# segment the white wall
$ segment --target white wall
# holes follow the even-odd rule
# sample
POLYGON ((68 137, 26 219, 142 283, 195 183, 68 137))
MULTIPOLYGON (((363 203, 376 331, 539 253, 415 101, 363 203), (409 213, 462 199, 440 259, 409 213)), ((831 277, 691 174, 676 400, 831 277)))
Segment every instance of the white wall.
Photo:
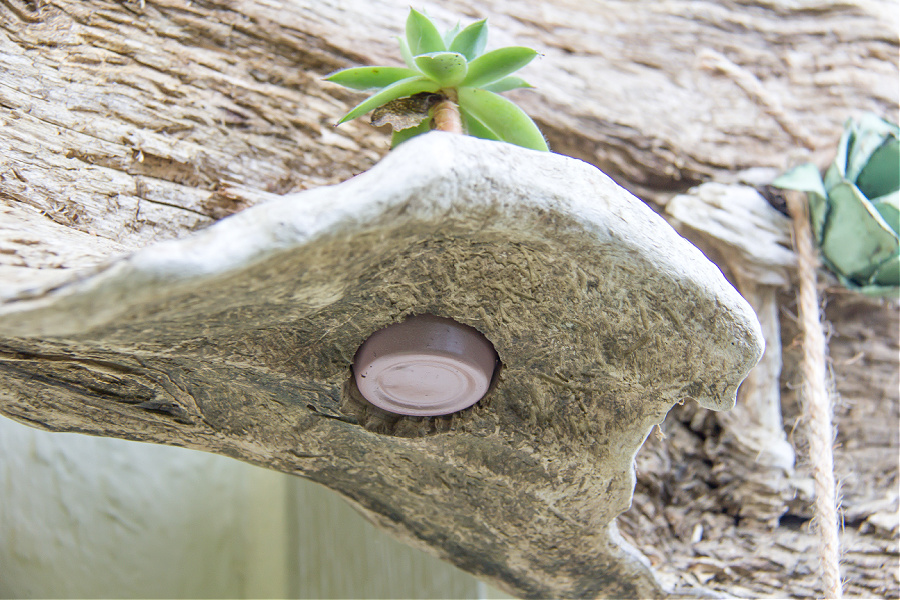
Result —
POLYGON ((249 469, 209 455, 177 449, 70 434, 49 434, 0 418, 0 594, 11 597, 122 596, 229 596, 241 589, 242 529, 240 477, 249 469))
POLYGON ((0 597, 169 597, 462 598, 503 597, 452 566, 396 542, 370 525, 333 493, 307 481, 254 467, 223 457, 182 449, 71 434, 55 434, 35 430, 0 417, 0 597))

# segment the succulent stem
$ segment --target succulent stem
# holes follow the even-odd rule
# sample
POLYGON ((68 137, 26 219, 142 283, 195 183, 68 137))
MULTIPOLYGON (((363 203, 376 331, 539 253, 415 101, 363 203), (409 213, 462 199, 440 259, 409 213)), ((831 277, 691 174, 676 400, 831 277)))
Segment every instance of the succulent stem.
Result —
POLYGON ((463 133, 461 116, 457 102, 458 100, 456 90, 442 90, 442 98, 433 109, 433 120, 435 129, 455 133, 463 133))

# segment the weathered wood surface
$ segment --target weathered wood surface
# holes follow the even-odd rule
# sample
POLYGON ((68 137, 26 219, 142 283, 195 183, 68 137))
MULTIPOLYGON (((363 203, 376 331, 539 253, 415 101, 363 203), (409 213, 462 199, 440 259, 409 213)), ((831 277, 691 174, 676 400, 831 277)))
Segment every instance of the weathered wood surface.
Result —
MULTIPOLYGON (((799 597, 821 594, 815 539, 810 535, 812 482, 810 477, 806 427, 796 393, 802 386, 798 369, 801 352, 794 296, 785 286, 791 279, 790 220, 770 206, 754 189, 745 185, 708 183, 676 197, 665 206, 682 232, 712 257, 755 307, 767 339, 766 355, 741 388, 737 405, 732 412, 708 415, 689 406, 673 410, 663 428, 669 436, 663 441, 652 437, 639 456, 639 480, 636 505, 621 521, 625 533, 643 541, 638 545, 676 579, 697 580, 741 596, 764 594, 779 597, 786 590, 799 597), (787 440, 793 449, 787 456, 782 449, 787 440), (647 501, 662 496, 665 502, 647 501)), ((842 493, 844 570, 847 592, 854 596, 897 597, 899 588, 894 568, 897 562, 898 514, 897 478, 900 375, 898 371, 898 304, 869 299, 838 287, 834 277, 822 271, 819 292, 826 306, 825 323, 830 341, 829 366, 836 383, 836 473, 842 493)))
MULTIPOLYGON (((822 584, 817 564, 817 539, 812 533, 811 484, 804 423, 796 395, 800 382, 798 368, 801 353, 795 342, 799 335, 793 295, 782 295, 785 368, 780 379, 786 431, 799 454, 791 493, 784 498, 783 515, 777 522, 763 522, 757 517, 771 514, 770 482, 757 480, 758 469, 716 417, 689 405, 673 409, 662 428, 666 439, 651 436, 638 455, 638 481, 633 508, 619 519, 620 531, 648 556, 665 581, 702 581, 707 587, 745 597, 821 597, 822 584)), ((826 318, 831 327, 830 358, 838 395, 835 419, 837 434, 835 449, 836 471, 842 497, 842 568, 846 596, 898 598, 898 429, 898 322, 896 306, 886 306, 834 288, 826 294, 826 318)))
MULTIPOLYGON (((339 182, 368 168, 387 151, 387 135, 359 122, 333 129, 332 124, 358 97, 321 81, 321 76, 347 65, 396 62, 394 40, 408 8, 405 2, 146 1, 4 0, 0 3, 0 297, 49 283, 70 269, 95 266, 109 257, 188 233, 274 195, 339 182)), ((660 2, 638 7, 630 2, 468 2, 461 0, 426 7, 444 23, 490 16, 493 44, 531 44, 545 54, 523 74, 539 88, 514 94, 545 132, 554 150, 588 160, 646 199, 662 204, 672 195, 706 179, 731 180, 739 169, 764 165, 780 168, 807 154, 822 164, 830 159, 844 119, 865 109, 897 118, 897 4, 893 2, 660 2)), ((811 560, 812 536, 790 527, 810 517, 802 494, 788 506, 790 516, 775 530, 760 530, 751 517, 734 524, 742 498, 753 493, 754 483, 728 477, 727 446, 715 417, 697 417, 687 407, 670 416, 668 442, 653 439, 639 456, 637 504, 624 528, 665 574, 745 594, 810 595, 817 585, 811 560), (708 527, 701 547, 690 541, 698 518, 724 538, 712 549, 708 527), (765 547, 767 562, 749 557, 765 547), (785 552, 771 553, 773 535, 785 552)), ((839 474, 844 480, 848 549, 846 569, 851 593, 897 597, 897 507, 897 307, 831 294, 828 312, 836 333, 831 340, 833 366, 838 378, 839 474)), ((782 398, 793 398, 791 301, 788 293, 780 298, 788 368, 782 374, 782 398)), ((787 401, 784 422, 794 444, 803 437, 793 434, 796 405, 787 401)))
MULTIPOLYGON (((407 13, 406 3, 382 1, 342 3, 166 0, 158 2, 5 0, 0 6, 2 22, 0 86, 0 172, 4 210, 34 227, 30 235, 3 240, 5 285, 32 278, 22 267, 75 266, 98 261, 97 253, 60 253, 56 241, 72 228, 119 243, 126 250, 185 233, 260 200, 256 192, 284 193, 340 181, 369 167, 387 151, 387 136, 360 122, 335 129, 331 126, 357 96, 321 80, 323 75, 347 65, 397 62, 394 39, 407 13), (35 224, 27 207, 48 217, 35 224)), ((864 110, 884 111, 897 104, 896 2, 823 3, 814 1, 752 4, 687 1, 655 3, 637 10, 631 2, 479 3, 456 1, 428 7, 443 22, 490 16, 494 44, 521 43, 540 49, 545 55, 524 73, 538 88, 514 96, 535 117, 555 150, 596 164, 627 188, 654 198, 721 174, 753 166, 784 167, 789 158, 811 146, 823 160, 849 113, 864 110)))
POLYGON ((433 132, 404 144, 366 173, 341 184, 290 195, 247 210, 184 239, 153 245, 96 273, 32 297, 0 304, 0 411, 23 422, 56 431, 69 430, 178 445, 220 453, 309 478, 340 492, 379 524, 515 594, 527 597, 657 597, 665 593, 640 558, 620 542, 613 520, 632 503, 634 455, 673 405, 689 399, 714 410, 731 409, 739 383, 762 355, 763 339, 755 313, 715 266, 650 209, 595 168, 579 160, 443 132, 433 132), (438 419, 390 415, 362 400, 350 370, 353 355, 369 334, 412 314, 433 313, 476 327, 492 342, 502 364, 490 393, 474 407, 438 419))

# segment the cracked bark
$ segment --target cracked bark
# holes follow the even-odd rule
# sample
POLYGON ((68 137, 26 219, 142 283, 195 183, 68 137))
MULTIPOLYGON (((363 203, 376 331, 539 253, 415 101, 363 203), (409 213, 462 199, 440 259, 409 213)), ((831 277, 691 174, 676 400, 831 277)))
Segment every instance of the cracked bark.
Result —
MULTIPOLYGON (((401 3, 182 2, 0 1, 0 228, 0 297, 50 283, 71 269, 90 268, 156 241, 184 236, 222 217, 280 194, 339 182, 365 170, 387 152, 390 136, 359 121, 335 130, 332 125, 358 96, 322 81, 322 76, 349 65, 397 63, 393 41, 408 7, 401 3)), ((629 2, 577 3, 474 3, 458 0, 428 8, 443 24, 489 16, 496 45, 518 44, 536 47, 545 54, 523 74, 537 89, 510 94, 543 129, 553 150, 597 164, 624 186, 656 204, 706 179, 727 180, 743 167, 784 167, 801 157, 826 163, 847 117, 864 109, 890 115, 897 104, 897 3, 724 3, 689 0, 658 3, 637 11, 629 2)), ((816 589, 799 556, 808 538, 784 525, 773 532, 732 524, 745 484, 706 471, 697 453, 716 464, 718 435, 715 417, 699 417, 686 406, 668 418, 669 442, 652 439, 640 456, 638 496, 622 528, 673 579, 693 577, 737 594, 786 593, 805 595, 816 589), (773 555, 776 567, 747 558, 773 538, 793 551, 773 555), (691 506, 700 506, 706 546, 690 543, 691 506), (669 460, 689 465, 677 475, 653 466, 669 460), (703 486, 686 489, 685 473, 694 473, 703 486), (719 531, 725 541, 713 548, 709 533, 719 531)), ((838 409, 839 463, 849 524, 848 593, 898 596, 897 582, 883 565, 896 561, 897 528, 877 516, 896 509, 897 463, 897 400, 895 307, 831 292, 828 315, 836 330, 830 346, 844 402, 838 409)), ((786 366, 781 380, 788 434, 793 425, 790 300, 781 299, 786 366)), ((116 389, 116 368, 141 370, 140 364, 104 365, 110 384, 100 392, 144 398, 143 390, 116 389)), ((802 521, 808 514, 802 496, 788 503, 788 514, 802 521)), ((144 384, 166 395, 167 382, 147 372, 144 384)), ((168 418, 162 403, 145 406, 147 418, 168 418)), ((65 370, 71 386, 79 387, 78 367, 65 370)))

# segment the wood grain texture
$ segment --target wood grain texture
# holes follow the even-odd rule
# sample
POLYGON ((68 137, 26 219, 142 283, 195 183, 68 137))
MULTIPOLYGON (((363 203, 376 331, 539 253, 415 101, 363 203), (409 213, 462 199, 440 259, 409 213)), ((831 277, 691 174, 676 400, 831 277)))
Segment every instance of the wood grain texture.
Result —
MULTIPOLYGON (((389 135, 358 121, 334 129, 333 124, 360 97, 320 79, 337 68, 362 64, 398 64, 394 43, 409 6, 402 2, 198 1, 3 0, 0 9, 0 298, 54 285, 74 269, 96 268, 109 258, 204 228, 219 218, 282 194, 339 182, 367 169, 388 152, 389 135)), ((760 166, 783 168, 802 158, 827 164, 846 118, 867 110, 895 118, 898 99, 898 5, 887 1, 818 2, 812 1, 742 2, 668 1, 636 6, 633 2, 520 2, 455 0, 426 6, 443 25, 489 16, 493 45, 530 44, 545 55, 522 74, 538 88, 509 94, 536 119, 554 150, 598 165, 624 186, 657 204, 705 179, 732 180, 739 169, 760 166)), ((753 494, 752 462, 734 472, 718 424, 684 407, 669 417, 670 442, 651 439, 642 456, 635 508, 623 527, 664 575, 746 595, 815 595, 815 573, 803 563, 810 539, 790 528, 808 517, 801 490, 790 503, 777 538, 783 553, 770 552, 772 531, 750 527, 731 529, 742 497, 753 494), (711 524, 704 542, 720 531, 723 543, 702 548, 690 542, 695 517, 711 524), (762 547, 775 563, 750 558, 762 547), (664 462, 654 463, 660 446, 666 446, 664 462)), ((832 291, 828 315, 838 333, 830 340, 840 390, 848 400, 838 410, 838 467, 843 476, 851 543, 846 558, 849 593, 898 597, 900 584, 889 567, 897 557, 896 498, 884 495, 897 481, 897 387, 896 305, 856 301, 832 291)), ((787 361, 782 377, 786 429, 792 428, 790 299, 780 299, 787 361)), ((110 364, 107 393, 116 395, 117 369, 138 369, 138 365, 110 364)))
MULTIPOLYGON (((817 563, 816 537, 812 529, 812 485, 805 428, 798 400, 800 347, 796 344, 799 334, 793 291, 780 295, 784 367, 781 378, 781 395, 786 434, 797 451, 797 464, 790 484, 782 493, 782 517, 774 524, 763 519, 771 513, 773 480, 742 451, 741 445, 714 414, 689 405, 674 408, 662 427, 666 437, 650 436, 637 457, 638 482, 633 508, 618 519, 622 533, 650 558, 661 578, 672 586, 675 582, 703 582, 708 588, 741 596, 782 597, 788 592, 797 597, 822 596, 822 585, 817 563)), ((898 311, 895 303, 882 303, 836 287, 822 285, 829 338, 830 366, 835 377, 836 471, 842 496, 841 564, 846 596, 897 598, 900 593, 896 570, 898 541, 898 421, 900 414, 898 370, 898 311)))
POLYGON ((753 311, 716 268, 643 203, 583 161, 443 132, 432 132, 408 142, 364 174, 342 184, 291 195, 248 209, 187 238, 148 247, 88 277, 0 306, 0 412, 39 427, 179 445, 210 451, 309 478, 343 494, 379 525, 520 597, 656 597, 666 594, 639 556, 619 540, 613 521, 632 501, 634 454, 675 402, 691 399, 715 411, 732 407, 738 385, 762 354, 762 335, 753 311), (441 418, 406 417, 383 412, 361 398, 350 369, 356 348, 374 331, 422 312, 451 318, 480 330, 495 347, 502 365, 487 396, 471 408, 441 418), (572 182, 564 194, 556 186, 559 178, 572 182))
MULTIPOLYGON (((332 70, 356 64, 397 62, 393 35, 400 33, 407 5, 389 1, 331 3, 167 0, 159 2, 47 2, 26 21, 21 19, 20 0, 0 4, 0 54, 6 67, 0 74, 0 134, 2 199, 8 207, 34 206, 54 222, 133 247, 190 232, 255 201, 233 190, 235 185, 271 193, 284 193, 340 181, 366 169, 387 152, 388 136, 358 121, 335 129, 332 125, 358 96, 321 79, 332 70)), ((439 22, 490 17, 494 44, 531 44, 545 55, 523 73, 538 88, 511 95, 539 122, 554 150, 598 165, 622 185, 654 200, 702 180, 756 165, 783 168, 800 153, 824 160, 847 115, 868 109, 884 114, 898 103, 895 2, 834 3, 804 2, 751 4, 686 1, 657 3, 637 10, 628 2, 482 3, 450 2, 429 8, 439 22)))

